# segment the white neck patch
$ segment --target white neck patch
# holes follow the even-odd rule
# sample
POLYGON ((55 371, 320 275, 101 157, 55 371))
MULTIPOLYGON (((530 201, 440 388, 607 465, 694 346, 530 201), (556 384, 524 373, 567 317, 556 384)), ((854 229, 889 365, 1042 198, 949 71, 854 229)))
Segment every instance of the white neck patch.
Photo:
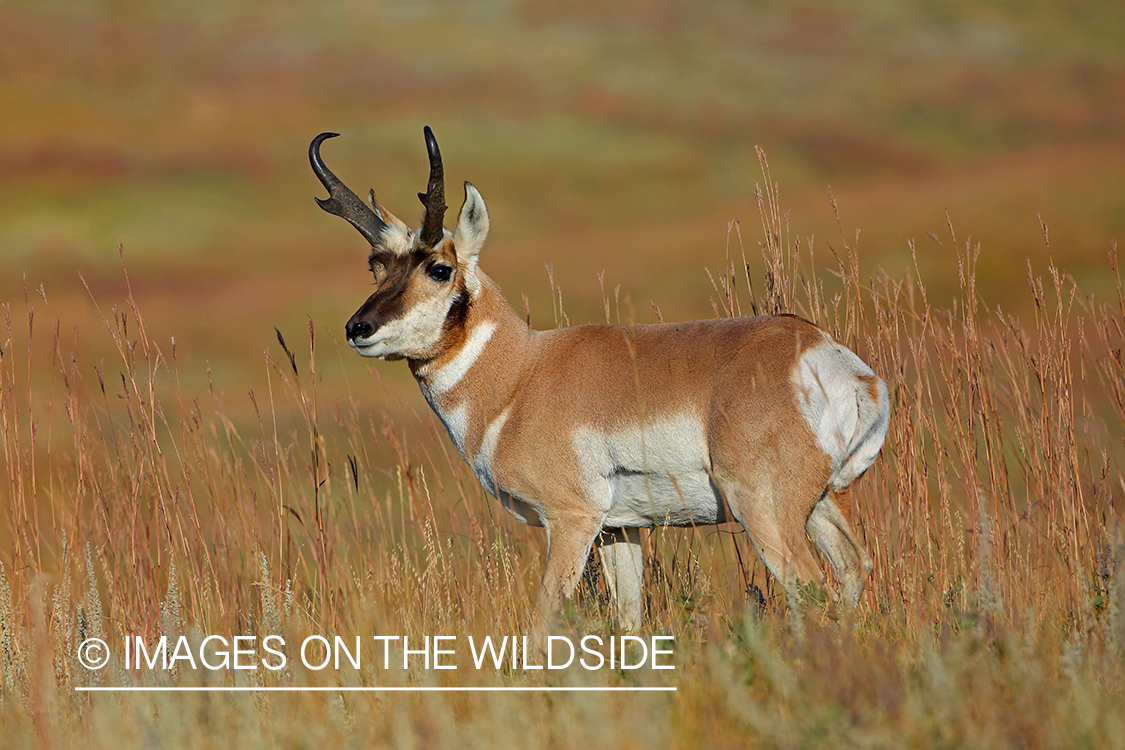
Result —
POLYGON ((446 364, 428 378, 428 391, 434 395, 440 395, 452 389, 464 376, 480 356, 495 330, 497 325, 493 322, 485 322, 475 327, 467 338, 460 351, 446 364))

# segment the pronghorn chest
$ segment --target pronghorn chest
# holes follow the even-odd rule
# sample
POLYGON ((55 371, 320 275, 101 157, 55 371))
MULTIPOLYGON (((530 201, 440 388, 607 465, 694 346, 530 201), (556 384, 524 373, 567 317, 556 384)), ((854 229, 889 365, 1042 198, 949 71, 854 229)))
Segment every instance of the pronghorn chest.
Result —
MULTIPOLYGON (((419 377, 419 386, 428 403, 446 427, 452 441, 466 461, 472 464, 470 440, 470 434, 481 415, 472 411, 470 399, 456 397, 451 393, 468 374, 481 356, 497 328, 495 322, 485 321, 473 327, 456 353, 440 366, 430 370, 424 368, 419 377)), ((477 426, 475 437, 479 440, 481 427, 477 426)))
POLYGON ((465 460, 471 462, 467 448, 467 440, 469 428, 469 405, 465 402, 454 404, 443 403, 429 390, 423 387, 422 392, 432 409, 444 425, 454 445, 465 460))
POLYGON ((470 465, 482 486, 491 494, 499 499, 505 509, 523 523, 535 526, 542 526, 546 509, 539 498, 530 499, 517 496, 498 479, 494 462, 501 431, 509 416, 510 409, 506 408, 487 421, 479 414, 474 415, 469 404, 464 402, 453 405, 444 404, 425 389, 422 389, 429 403, 449 433, 451 440, 462 456, 470 465))

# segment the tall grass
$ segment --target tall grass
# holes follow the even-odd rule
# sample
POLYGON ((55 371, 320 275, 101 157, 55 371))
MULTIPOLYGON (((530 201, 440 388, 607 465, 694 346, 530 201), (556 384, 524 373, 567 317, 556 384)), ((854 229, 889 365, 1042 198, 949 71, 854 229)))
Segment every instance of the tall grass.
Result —
MULTIPOLYGON (((818 592, 785 602, 738 530, 729 527, 655 531, 646 535, 646 632, 675 635, 675 671, 501 671, 398 669, 367 660, 361 669, 258 671, 126 670, 118 653, 105 670, 90 673, 77 661, 77 645, 94 636, 118 645, 125 636, 283 634, 291 645, 308 634, 497 636, 526 633, 541 563, 542 538, 505 519, 437 429, 408 433, 390 416, 363 410, 354 394, 325 394, 318 364, 326 345, 310 320, 307 339, 283 341, 266 356, 267 388, 247 393, 256 418, 236 425, 215 388, 193 393, 179 386, 181 369, 204 367, 158 344, 130 294, 99 313, 106 326, 80 335, 106 337, 118 354, 114 362, 84 362, 80 340, 68 341, 43 296, 4 306, 6 335, 0 360, 0 404, 5 512, 0 532, 0 706, 6 746, 154 746, 392 745, 646 746, 957 745, 1120 746, 1125 743, 1125 535, 1122 531, 1125 294, 1107 302, 1084 296, 1060 268, 1012 268, 1034 302, 1034 317, 1021 321, 990 305, 974 271, 982 248, 954 231, 909 249, 957 266, 961 292, 953 301, 932 302, 919 267, 902 279, 859 269, 858 233, 819 245, 791 230, 763 156, 760 237, 745 242, 734 224, 722 269, 713 273, 715 315, 798 313, 822 325, 863 356, 891 387, 893 416, 883 454, 855 490, 853 514, 875 559, 875 572, 856 615, 838 621, 818 592), (229 685, 675 685, 675 694, 90 694, 73 689, 93 685, 229 685)), ((609 635, 604 587, 589 577, 564 613, 561 633, 609 635)), ((1118 274, 1115 247, 1108 268, 1118 274)))

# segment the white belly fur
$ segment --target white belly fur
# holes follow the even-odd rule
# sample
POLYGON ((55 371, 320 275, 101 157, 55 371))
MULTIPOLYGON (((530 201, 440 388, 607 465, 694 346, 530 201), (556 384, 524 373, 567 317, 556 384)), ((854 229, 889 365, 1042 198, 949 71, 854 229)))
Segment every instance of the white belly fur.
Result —
POLYGON ((715 524, 729 520, 721 497, 712 485, 706 472, 696 471, 676 475, 621 472, 609 477, 612 501, 603 525, 610 528, 650 527, 658 525, 686 526, 715 524))
POLYGON ((605 513, 603 524, 607 527, 650 527, 658 525, 714 524, 728 519, 722 499, 712 485, 708 474, 709 460, 702 420, 693 414, 683 414, 650 421, 642 427, 609 432, 583 427, 575 431, 572 442, 590 496, 605 513))

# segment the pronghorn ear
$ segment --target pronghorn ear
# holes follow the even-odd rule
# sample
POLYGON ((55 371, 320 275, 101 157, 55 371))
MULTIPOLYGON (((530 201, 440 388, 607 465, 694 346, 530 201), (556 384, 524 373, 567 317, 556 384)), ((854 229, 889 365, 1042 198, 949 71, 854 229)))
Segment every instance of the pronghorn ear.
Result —
POLYGON ((368 197, 368 201, 370 205, 375 211, 378 216, 388 225, 396 227, 405 234, 409 234, 410 230, 406 224, 392 214, 384 207, 376 201, 375 195, 373 190, 371 190, 368 197))
POLYGON ((454 245, 459 263, 467 264, 471 270, 475 270, 478 255, 485 242, 490 226, 487 210, 483 199, 478 190, 470 182, 465 182, 465 199, 460 211, 457 226, 453 236, 454 245))

